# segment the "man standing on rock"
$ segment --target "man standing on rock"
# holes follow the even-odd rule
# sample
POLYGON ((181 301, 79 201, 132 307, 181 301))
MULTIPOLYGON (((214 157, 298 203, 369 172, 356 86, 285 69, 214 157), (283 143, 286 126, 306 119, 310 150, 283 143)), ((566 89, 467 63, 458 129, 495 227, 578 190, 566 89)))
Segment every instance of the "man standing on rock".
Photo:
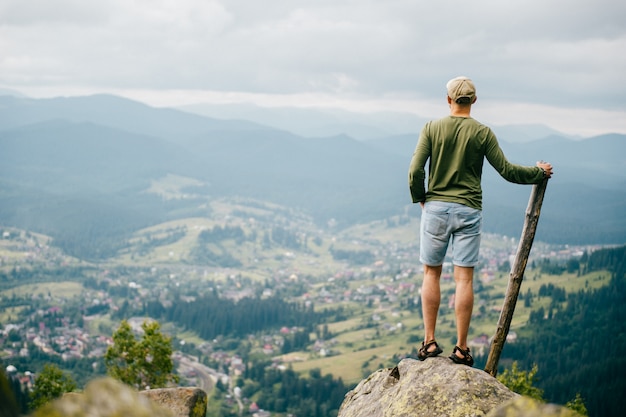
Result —
POLYGON ((417 356, 421 360, 439 355, 442 351, 435 338, 435 330, 440 301, 440 278, 444 259, 449 243, 454 267, 457 343, 449 358, 456 363, 472 366, 474 362, 467 344, 467 339, 473 307, 473 271, 478 262, 482 217, 482 196, 481 181, 483 162, 485 158, 506 181, 522 184, 535 184, 552 175, 552 164, 538 161, 535 167, 512 164, 505 157, 492 130, 470 117, 471 107, 476 101, 476 90, 472 80, 466 77, 457 77, 447 83, 447 99, 451 113, 444 118, 428 122, 422 129, 409 169, 409 186, 413 203, 420 203, 422 210, 420 230, 420 260, 424 267, 424 277, 421 292, 425 337, 417 356), (425 165, 429 160, 428 188, 425 187, 425 165))

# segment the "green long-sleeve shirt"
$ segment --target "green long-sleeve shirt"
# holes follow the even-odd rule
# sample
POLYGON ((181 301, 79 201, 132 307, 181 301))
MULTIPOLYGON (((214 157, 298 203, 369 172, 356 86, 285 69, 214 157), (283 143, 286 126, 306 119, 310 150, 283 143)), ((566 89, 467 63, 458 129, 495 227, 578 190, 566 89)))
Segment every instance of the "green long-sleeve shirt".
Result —
POLYGON ((485 158, 503 178, 510 182, 522 184, 533 184, 541 181, 544 175, 542 168, 522 166, 510 163, 506 158, 498 143, 495 135, 490 128, 469 117, 448 116, 441 119, 428 122, 422 130, 409 169, 409 186, 413 203, 435 200, 460 203, 481 210, 482 206, 482 193, 481 182, 483 163, 485 158), (425 163, 429 160, 428 190, 425 189, 425 163))

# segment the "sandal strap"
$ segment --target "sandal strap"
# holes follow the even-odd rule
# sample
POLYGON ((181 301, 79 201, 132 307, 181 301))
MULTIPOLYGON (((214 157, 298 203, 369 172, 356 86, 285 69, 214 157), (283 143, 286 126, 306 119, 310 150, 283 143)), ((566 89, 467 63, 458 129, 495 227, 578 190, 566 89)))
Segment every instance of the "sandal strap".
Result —
POLYGON ((434 344, 434 345, 438 346, 438 345, 435 339, 433 339, 426 343, 422 342, 422 347, 427 348, 434 344))
POLYGON ((434 339, 427 342, 422 342, 422 346, 420 348, 418 352, 418 360, 424 360, 427 358, 438 356, 442 351, 442 350, 434 339), (435 349, 429 350, 433 345, 435 349))
POLYGON ((469 346, 466 350, 459 347, 460 346, 455 346, 452 354, 450 357, 454 362, 467 365, 469 366, 473 366, 474 362, 474 360, 470 353, 470 349, 469 346), (462 358, 458 357, 456 353, 457 351, 461 353, 463 356, 462 358))
POLYGON ((425 353, 429 353, 428 349, 429 347, 434 345, 436 348, 435 350, 440 347, 439 346, 434 338, 433 339, 426 343, 424 342, 422 342, 422 346, 419 351, 423 351, 425 353))
POLYGON ((466 351, 458 346, 455 346, 453 352, 454 353, 456 353, 458 351, 463 355, 465 359, 471 358, 470 350, 469 346, 466 351))

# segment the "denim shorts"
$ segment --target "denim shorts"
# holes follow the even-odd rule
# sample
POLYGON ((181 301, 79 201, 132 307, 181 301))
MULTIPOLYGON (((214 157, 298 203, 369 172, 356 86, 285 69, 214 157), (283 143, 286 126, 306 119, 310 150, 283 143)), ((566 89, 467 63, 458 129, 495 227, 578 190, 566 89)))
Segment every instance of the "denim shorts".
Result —
POLYGON ((450 243, 453 264, 464 267, 473 267, 477 265, 481 238, 482 215, 481 211, 461 204, 438 201, 431 201, 425 203, 421 218, 420 235, 420 260, 422 264, 433 266, 442 265, 450 243))

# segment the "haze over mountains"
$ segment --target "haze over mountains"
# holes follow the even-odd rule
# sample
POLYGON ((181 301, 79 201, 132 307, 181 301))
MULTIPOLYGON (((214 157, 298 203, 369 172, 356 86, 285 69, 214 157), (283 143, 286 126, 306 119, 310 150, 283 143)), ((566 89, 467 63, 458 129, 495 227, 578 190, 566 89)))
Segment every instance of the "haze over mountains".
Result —
MULTIPOLYGON (((199 104, 183 106, 182 110, 214 118, 247 120, 281 129, 306 137, 320 137, 344 134, 356 139, 363 140, 376 139, 413 132, 417 133, 421 127, 428 119, 410 113, 392 112, 357 113, 338 109, 328 109, 277 107, 266 108, 250 104, 231 103, 229 104, 199 104)), ((535 125, 528 124, 511 126, 492 126, 498 137, 502 137, 511 142, 526 142, 553 135, 563 135, 555 130, 542 125, 535 125)), ((578 136, 570 139, 580 139, 578 136)))
MULTIPOLYGON (((35 99, 0 95, 0 224, 50 234, 60 243, 85 235, 93 237, 93 253, 98 254, 98 242, 105 238, 123 239, 136 229, 171 219, 203 214, 206 199, 240 196, 273 202, 307 211, 321 226, 334 218, 340 227, 401 214, 419 215, 418 207, 410 203, 407 181, 408 166, 423 120, 415 119, 414 134, 397 134, 412 123, 403 115, 375 115, 371 136, 353 133, 367 131, 354 114, 346 123, 346 113, 335 126, 361 139, 346 135, 318 136, 326 128, 310 126, 311 135, 297 134, 281 129, 251 121, 217 119, 174 109, 155 108, 119 97, 104 95, 68 98, 35 99), (169 176, 186 184, 186 198, 168 199, 148 191, 154 182, 169 176), (380 120, 384 116, 392 124, 395 119, 399 130, 390 135, 380 120)), ((541 126, 496 127, 503 148, 511 161, 531 166, 540 158, 554 164, 556 175, 549 183, 537 237, 545 242, 574 244, 621 243, 626 242, 626 136, 616 134, 573 140, 541 126), (550 135, 528 140, 533 132, 550 135)), ((488 164, 484 165, 484 191, 485 231, 519 237, 531 187, 505 183, 488 164)), ((299 112, 301 120, 307 120, 304 111, 299 112)))

